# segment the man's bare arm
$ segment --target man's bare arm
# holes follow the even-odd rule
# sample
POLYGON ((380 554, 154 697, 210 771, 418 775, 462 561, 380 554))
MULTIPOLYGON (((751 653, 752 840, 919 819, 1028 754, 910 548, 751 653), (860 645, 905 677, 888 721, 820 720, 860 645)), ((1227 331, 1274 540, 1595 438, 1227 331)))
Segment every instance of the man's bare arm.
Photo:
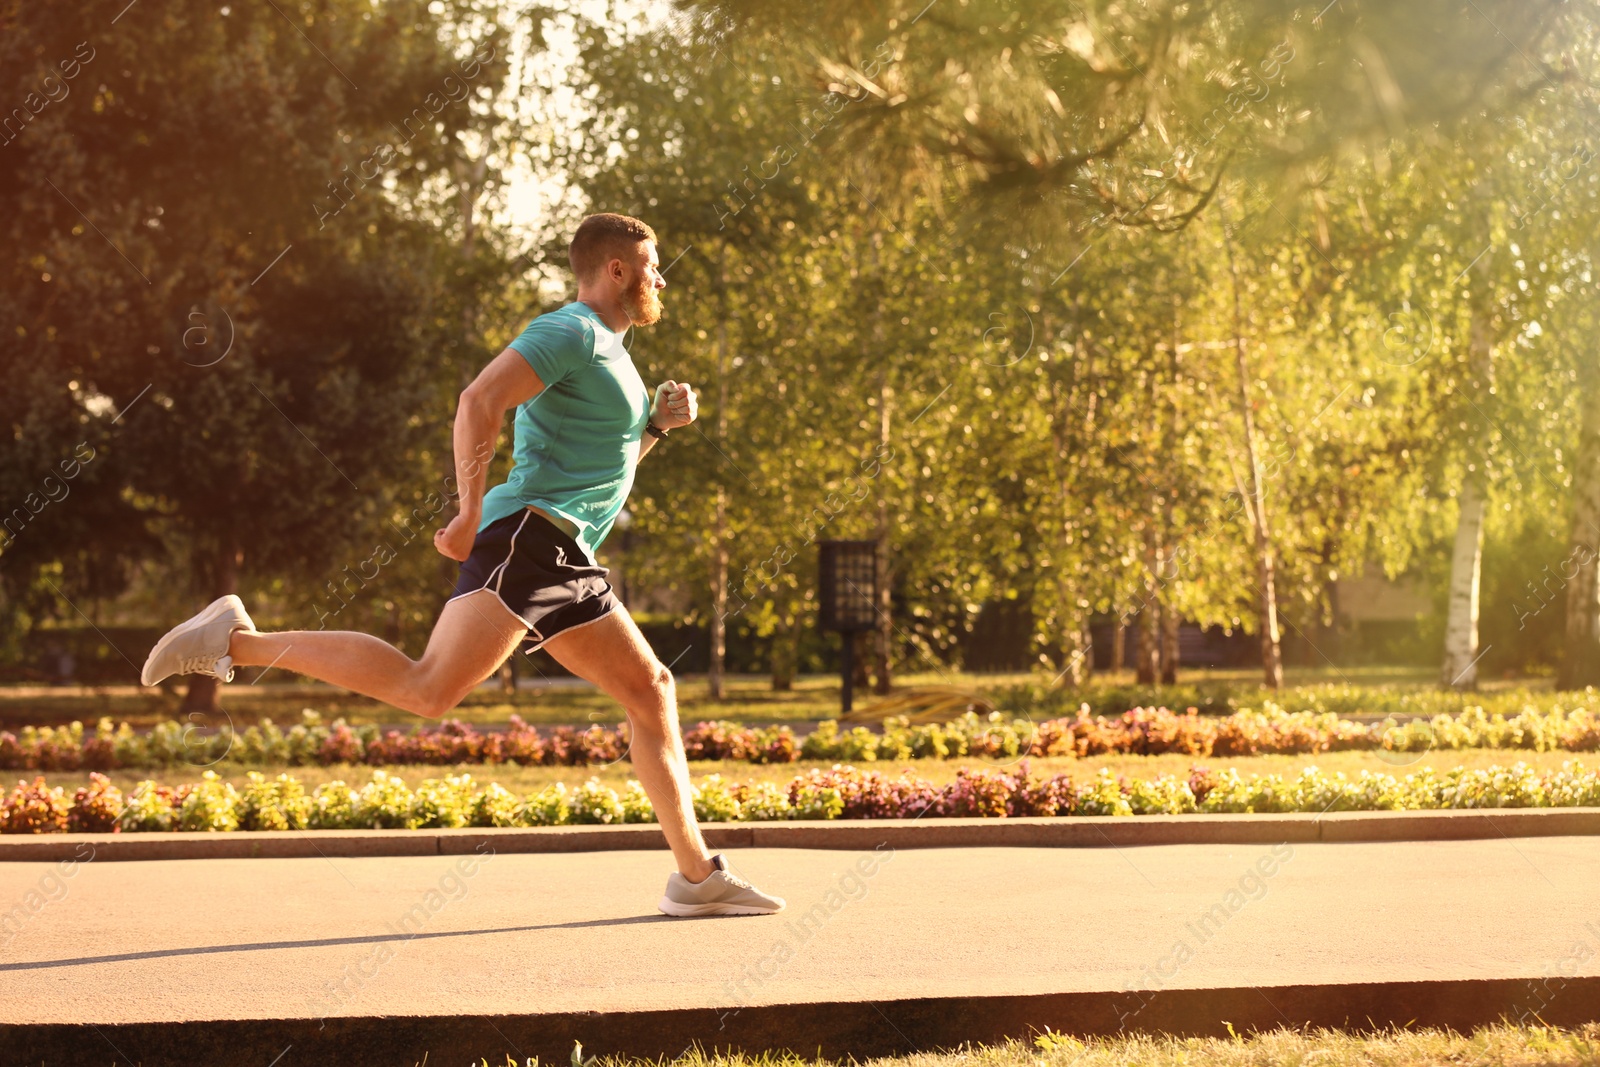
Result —
POLYGON ((545 386, 523 357, 509 347, 487 365, 460 395, 453 436, 459 512, 446 529, 435 534, 436 548, 450 559, 465 560, 469 554, 481 515, 487 479, 488 457, 492 457, 507 409, 517 407, 539 394, 545 386))

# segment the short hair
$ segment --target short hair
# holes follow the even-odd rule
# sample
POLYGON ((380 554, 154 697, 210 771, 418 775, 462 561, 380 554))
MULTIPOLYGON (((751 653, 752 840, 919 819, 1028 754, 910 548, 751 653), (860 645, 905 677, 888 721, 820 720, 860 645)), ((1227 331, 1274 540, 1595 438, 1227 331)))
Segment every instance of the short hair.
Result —
POLYGON ((579 225, 569 247, 569 261, 576 277, 580 280, 590 277, 613 258, 620 258, 619 254, 644 241, 656 242, 656 234, 650 226, 639 219, 615 213, 597 213, 585 217, 579 225))

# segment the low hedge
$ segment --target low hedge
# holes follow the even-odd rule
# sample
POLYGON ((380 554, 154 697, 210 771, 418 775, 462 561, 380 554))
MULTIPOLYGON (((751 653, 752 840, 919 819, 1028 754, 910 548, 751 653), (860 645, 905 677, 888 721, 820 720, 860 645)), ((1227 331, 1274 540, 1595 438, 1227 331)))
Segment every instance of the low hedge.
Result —
MULTIPOLYGON (((1270 702, 1218 718, 1160 707, 1136 708, 1115 716, 1090 715, 1084 707, 1074 716, 1037 720, 993 713, 983 719, 971 712, 950 723, 913 725, 903 717, 887 719, 881 731, 826 720, 801 741, 787 725, 754 728, 731 722, 700 722, 683 733, 688 759, 784 763, 802 759, 855 762, 933 758, 1182 753, 1204 758, 1380 749, 1402 751, 1471 748, 1600 751, 1600 717, 1583 706, 1524 704, 1510 715, 1477 707, 1410 721, 1357 722, 1328 712, 1292 711, 1270 702)), ((191 724, 169 719, 143 735, 103 717, 89 736, 79 721, 63 727, 24 727, 20 736, 0 730, 0 770, 140 769, 180 765, 207 766, 224 761, 243 766, 457 764, 587 765, 612 763, 627 756, 627 728, 559 726, 543 732, 514 715, 506 730, 484 732, 454 720, 404 731, 372 725, 352 726, 339 718, 329 725, 308 708, 300 722, 285 732, 268 718, 244 730, 199 731, 191 724)))
MULTIPOLYGON (((1508 768, 1421 770, 1401 777, 1365 771, 1353 778, 1309 768, 1293 779, 1195 767, 1187 778, 1168 775, 1147 780, 1115 777, 1107 770, 1083 782, 1064 774, 1034 780, 1025 759, 1012 771, 960 768, 955 781, 939 788, 905 768, 895 775, 843 765, 800 773, 787 784, 728 782, 710 774, 692 787, 695 814, 704 822, 858 818, 987 817, 1399 810, 1600 806, 1600 776, 1575 760, 1542 775, 1521 761, 1508 768)), ((494 782, 480 788, 469 773, 423 780, 415 790, 381 769, 358 789, 339 779, 307 792, 295 777, 248 772, 248 784, 240 791, 208 769, 199 781, 171 787, 143 780, 126 796, 98 771, 70 797, 41 776, 19 782, 0 806, 0 833, 197 831, 528 826, 654 822, 651 805, 638 781, 629 781, 620 794, 594 778, 572 790, 559 783, 520 798, 494 782)))

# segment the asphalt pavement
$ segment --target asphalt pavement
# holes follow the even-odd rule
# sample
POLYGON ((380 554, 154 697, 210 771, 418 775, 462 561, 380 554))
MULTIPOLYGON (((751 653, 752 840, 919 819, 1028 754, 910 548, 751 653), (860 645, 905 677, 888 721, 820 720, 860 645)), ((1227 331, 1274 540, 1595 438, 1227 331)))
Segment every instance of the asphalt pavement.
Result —
POLYGON ((1301 843, 1074 848, 745 849, 729 853, 735 871, 790 902, 772 917, 669 919, 655 911, 671 862, 666 851, 451 855, 0 863, 0 1062, 209 1063, 303 1063, 505 1062, 500 1054, 567 1058, 576 1039, 590 1052, 676 1053, 688 1044, 871 1054, 1055 1028, 1096 1034, 1134 1028, 1196 1033, 1254 1026, 1426 1022, 1468 1026, 1503 1016, 1575 1022, 1600 1016, 1600 837, 1550 837, 1353 844, 1301 843))

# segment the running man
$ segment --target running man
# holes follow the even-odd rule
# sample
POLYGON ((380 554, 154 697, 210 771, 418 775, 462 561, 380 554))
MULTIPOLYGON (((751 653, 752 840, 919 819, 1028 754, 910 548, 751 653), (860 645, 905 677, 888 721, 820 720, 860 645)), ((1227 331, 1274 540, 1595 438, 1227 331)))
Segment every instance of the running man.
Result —
POLYGON ((577 300, 535 319, 461 394, 453 430, 460 512, 434 538, 438 552, 462 563, 455 595, 446 603, 419 661, 372 635, 333 631, 258 632, 237 596, 224 596, 164 636, 151 652, 140 679, 147 687, 175 674, 207 674, 228 682, 237 666, 275 666, 365 695, 429 719, 442 718, 528 639, 529 651, 542 646, 568 671, 593 683, 623 706, 631 726, 631 760, 677 862, 658 907, 671 916, 774 914, 786 905, 731 873, 723 854, 710 854, 695 819, 672 677, 618 600, 594 556, 626 501, 638 461, 661 437, 697 418, 697 396, 690 385, 668 380, 650 394, 622 343, 627 328, 658 322, 664 286, 653 229, 635 218, 609 213, 585 217, 570 244, 569 259, 578 283, 577 300), (515 408, 514 463, 507 482, 485 493, 486 466, 508 409, 515 408))

